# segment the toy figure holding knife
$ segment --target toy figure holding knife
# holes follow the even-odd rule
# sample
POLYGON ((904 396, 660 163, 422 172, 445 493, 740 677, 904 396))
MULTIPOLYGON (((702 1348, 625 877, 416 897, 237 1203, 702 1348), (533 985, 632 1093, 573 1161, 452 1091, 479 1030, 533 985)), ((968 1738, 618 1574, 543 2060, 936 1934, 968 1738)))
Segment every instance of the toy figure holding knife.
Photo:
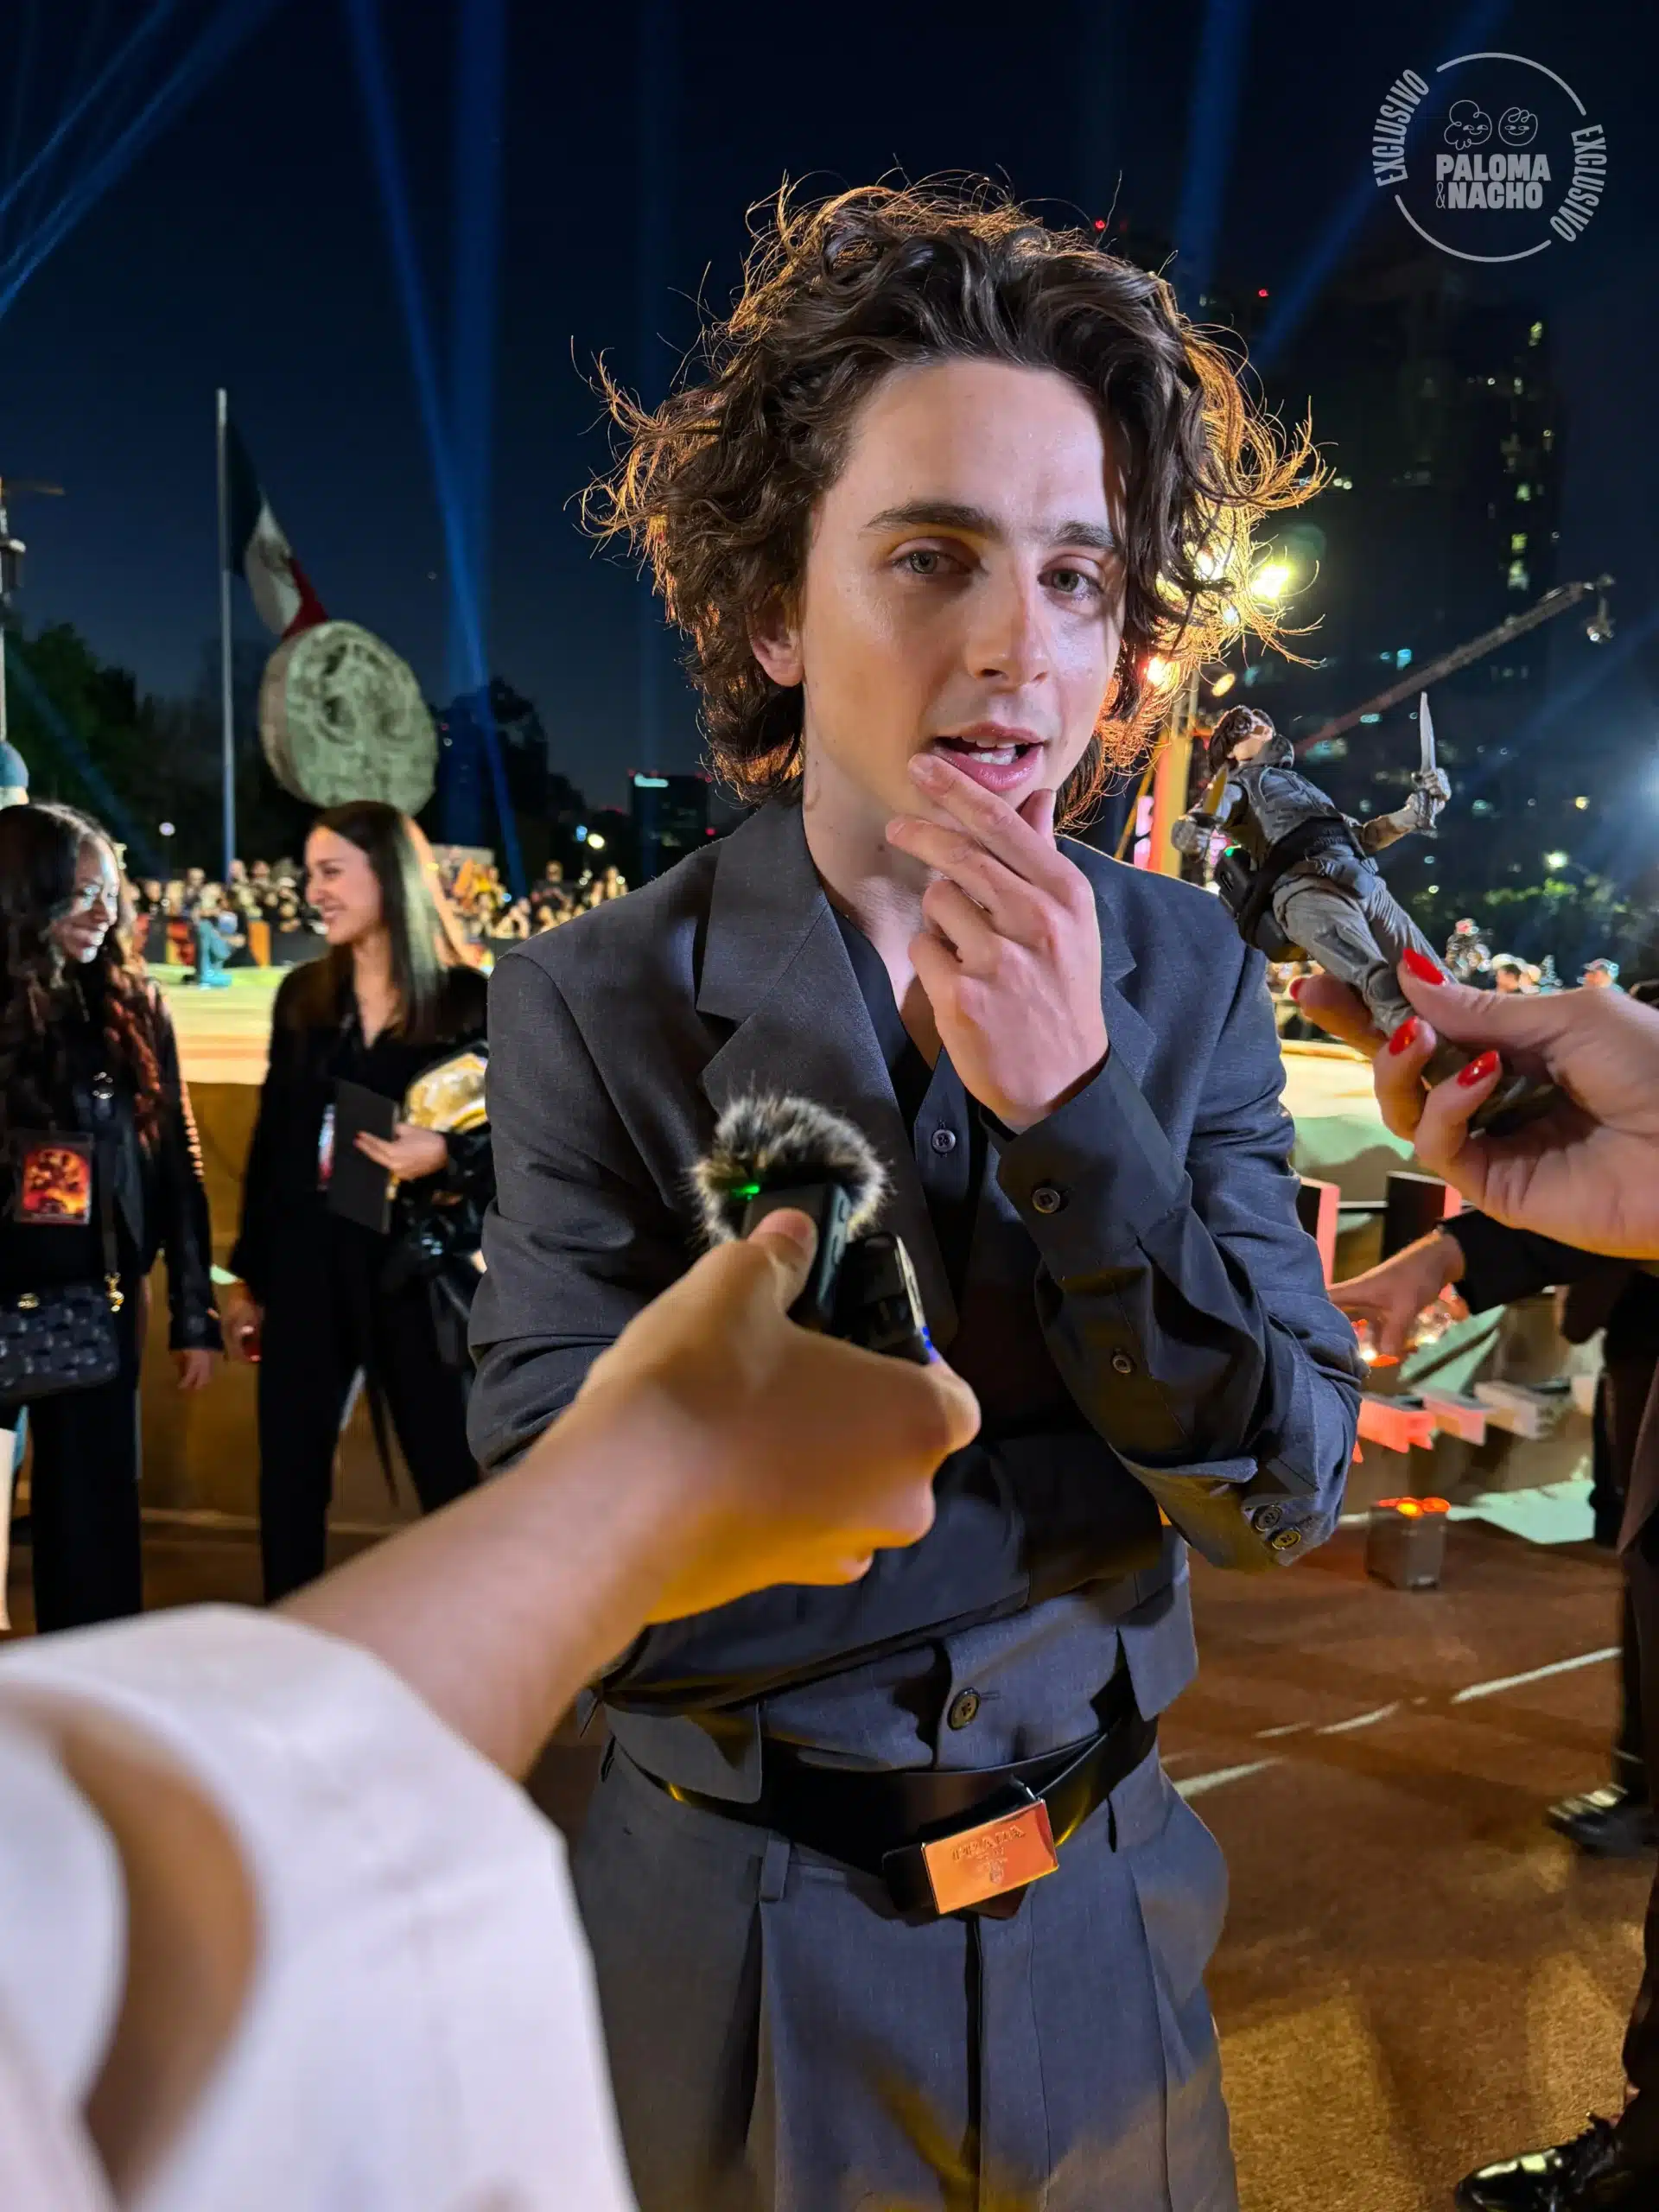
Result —
MULTIPOLYGON (((1203 803, 1174 824, 1172 840, 1182 853, 1201 855, 1217 830, 1230 839, 1214 868, 1218 893, 1247 942, 1277 961, 1303 953, 1361 995, 1377 1029, 1390 1038, 1414 1015, 1398 985, 1397 965, 1410 952, 1439 967, 1433 948, 1375 866, 1375 855, 1408 833, 1433 834, 1440 810, 1452 797, 1449 781, 1436 763, 1433 724, 1426 692, 1420 700, 1421 761, 1406 804, 1390 813, 1361 821, 1348 817, 1298 768, 1293 743, 1261 712, 1243 705, 1224 714, 1210 737, 1206 758, 1212 781, 1203 803)), ((1518 1077, 1488 1101, 1483 1121, 1510 1109, 1533 1087, 1518 1077)), ((1432 1082, 1458 1071, 1465 1056, 1443 1045, 1426 1072, 1432 1082)))

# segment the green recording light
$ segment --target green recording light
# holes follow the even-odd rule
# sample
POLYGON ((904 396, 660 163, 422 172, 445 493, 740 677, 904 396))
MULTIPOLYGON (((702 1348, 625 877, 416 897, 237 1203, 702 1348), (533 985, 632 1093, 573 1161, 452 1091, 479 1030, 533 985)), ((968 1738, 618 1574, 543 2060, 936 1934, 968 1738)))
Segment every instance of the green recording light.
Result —
POLYGON ((734 1195, 736 1198, 747 1201, 760 1195, 762 1185, 756 1181, 735 1187, 734 1195))

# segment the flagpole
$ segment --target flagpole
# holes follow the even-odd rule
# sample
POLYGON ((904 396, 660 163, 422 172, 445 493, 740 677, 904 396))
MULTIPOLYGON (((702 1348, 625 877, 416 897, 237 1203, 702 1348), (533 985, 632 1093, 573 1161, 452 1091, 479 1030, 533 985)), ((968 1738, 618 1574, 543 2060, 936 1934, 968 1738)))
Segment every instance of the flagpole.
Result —
POLYGON ((222 880, 228 885, 236 853, 234 753, 231 617, 231 582, 228 542, 227 392, 221 387, 217 391, 216 418, 221 702, 221 753, 224 867, 222 880))

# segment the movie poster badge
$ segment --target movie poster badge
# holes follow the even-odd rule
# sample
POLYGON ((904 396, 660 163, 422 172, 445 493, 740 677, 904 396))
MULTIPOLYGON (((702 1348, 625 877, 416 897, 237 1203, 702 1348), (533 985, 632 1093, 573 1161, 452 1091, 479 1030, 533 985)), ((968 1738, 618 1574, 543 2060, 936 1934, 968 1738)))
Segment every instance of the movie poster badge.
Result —
POLYGON ((82 1226, 90 1221, 92 1198, 92 1146, 88 1138, 59 1133, 17 1132, 13 1141, 13 1156, 17 1166, 11 1217, 16 1223, 34 1226, 82 1226))
POLYGON ((1390 194, 1403 219, 1428 244, 1459 260, 1498 264, 1525 259, 1560 243, 1574 244, 1590 225, 1606 186, 1607 153, 1605 131, 1567 80, 1545 64, 1510 53, 1465 54, 1440 65, 1428 78, 1408 67, 1392 84, 1374 122, 1371 162, 1376 188, 1390 194))

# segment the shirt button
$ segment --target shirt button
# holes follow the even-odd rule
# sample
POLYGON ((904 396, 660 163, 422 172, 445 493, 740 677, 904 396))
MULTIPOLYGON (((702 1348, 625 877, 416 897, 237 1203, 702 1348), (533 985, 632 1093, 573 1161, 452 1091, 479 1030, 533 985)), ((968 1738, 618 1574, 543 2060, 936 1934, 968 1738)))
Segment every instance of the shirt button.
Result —
POLYGON ((1288 1551, 1298 1548, 1301 1541, 1300 1532, 1293 1528, 1287 1528, 1273 1535, 1270 1540, 1271 1548, 1278 1551, 1288 1551))
POLYGON ((1121 1350, 1113 1354, 1110 1363, 1115 1371, 1121 1376, 1127 1376, 1135 1371, 1135 1361, 1128 1354, 1121 1350))
POLYGON ((945 1128, 938 1128, 932 1132, 931 1142, 933 1151, 941 1154, 948 1154, 955 1148, 957 1141, 954 1132, 945 1128))
POLYGON ((1055 1186, 1048 1184, 1036 1185, 1033 1192, 1031 1201, 1033 1209, 1040 1214, 1049 1216, 1058 1213, 1065 1204, 1063 1193, 1055 1186))
POLYGON ((979 1709, 980 1699, 976 1691, 969 1688, 962 1691, 953 1699, 948 1709, 947 1719, 949 1726, 955 1730, 965 1728, 972 1723, 979 1709))

